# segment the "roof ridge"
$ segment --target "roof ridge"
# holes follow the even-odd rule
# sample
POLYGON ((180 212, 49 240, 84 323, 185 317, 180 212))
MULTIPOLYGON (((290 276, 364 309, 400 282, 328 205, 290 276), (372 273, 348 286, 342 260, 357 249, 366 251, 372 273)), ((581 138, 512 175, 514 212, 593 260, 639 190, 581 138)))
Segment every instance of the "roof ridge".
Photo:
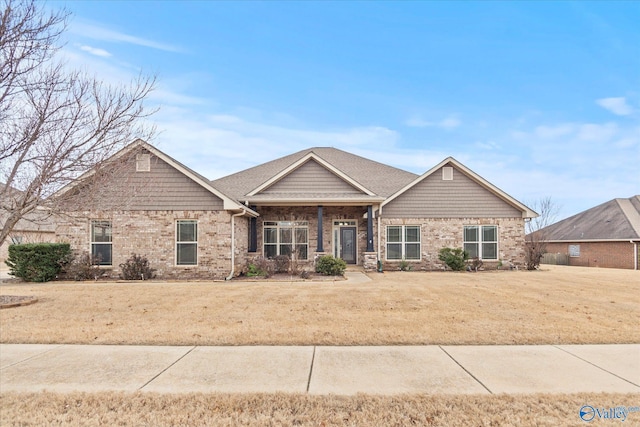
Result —
POLYGON ((636 234, 636 237, 640 237, 640 213, 633 205, 631 201, 632 198, 620 198, 616 200, 624 215, 629 222, 636 234))

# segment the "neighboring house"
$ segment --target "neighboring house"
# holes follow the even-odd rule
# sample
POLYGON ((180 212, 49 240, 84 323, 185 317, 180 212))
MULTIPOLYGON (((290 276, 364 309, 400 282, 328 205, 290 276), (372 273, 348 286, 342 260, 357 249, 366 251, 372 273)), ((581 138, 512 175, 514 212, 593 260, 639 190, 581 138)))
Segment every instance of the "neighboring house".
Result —
POLYGON ((547 242, 547 253, 568 255, 569 265, 582 266, 638 269, 640 236, 640 194, 629 198, 617 198, 572 216, 540 230, 544 235, 547 242))
MULTIPOLYGON (((8 256, 8 248, 11 244, 34 243, 52 242, 56 240, 55 231, 55 219, 44 211, 36 210, 22 217, 14 227, 8 238, 0 247, 0 269, 8 268, 5 263, 8 256)), ((0 224, 4 224, 8 215, 7 208, 0 207, 0 224)), ((4 184, 0 183, 0 187, 4 188, 4 184)), ((0 203, 0 206, 4 206, 6 203, 0 203)))
POLYGON ((60 225, 55 233, 59 239, 71 242, 74 248, 100 254, 104 265, 115 268, 134 252, 147 256, 161 278, 224 278, 239 274, 249 261, 260 256, 288 255, 310 268, 318 255, 330 254, 367 269, 376 269, 379 261, 387 269, 397 269, 403 260, 415 270, 438 270, 444 267, 437 257, 441 247, 463 247, 483 260, 486 268, 496 267, 500 261, 522 266, 524 259, 524 222, 537 214, 452 158, 447 158, 421 176, 333 148, 310 148, 216 180, 210 181, 143 141, 137 141, 113 157, 124 167, 110 192, 106 187, 99 197, 83 190, 81 184, 62 190, 73 191, 80 200, 86 199, 86 209, 72 212, 76 219, 60 225))

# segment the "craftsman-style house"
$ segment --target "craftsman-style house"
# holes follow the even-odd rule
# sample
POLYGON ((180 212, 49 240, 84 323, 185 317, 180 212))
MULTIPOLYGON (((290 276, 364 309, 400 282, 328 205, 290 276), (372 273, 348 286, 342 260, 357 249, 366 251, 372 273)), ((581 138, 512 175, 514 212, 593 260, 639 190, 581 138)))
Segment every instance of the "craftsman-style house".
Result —
POLYGON ((437 253, 443 247, 464 247, 472 257, 478 257, 488 269, 502 262, 520 265, 524 262, 524 222, 537 214, 450 156, 420 176, 337 149, 324 147, 307 149, 216 180, 210 181, 149 144, 138 139, 113 157, 120 170, 98 195, 83 188, 82 182, 62 190, 83 201, 56 230, 57 240, 70 242, 75 250, 100 255, 101 263, 117 274, 118 266, 133 253, 146 255, 160 278, 230 278, 240 273, 247 262, 256 257, 291 256, 300 264, 311 266, 318 255, 330 254, 369 270, 382 266, 392 270, 407 262, 415 270, 438 270, 443 268, 437 253))

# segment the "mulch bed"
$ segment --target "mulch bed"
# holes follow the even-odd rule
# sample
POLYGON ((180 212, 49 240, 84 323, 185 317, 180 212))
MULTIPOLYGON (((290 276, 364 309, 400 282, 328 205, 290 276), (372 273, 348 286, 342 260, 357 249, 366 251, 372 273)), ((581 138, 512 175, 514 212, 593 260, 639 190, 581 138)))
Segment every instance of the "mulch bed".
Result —
POLYGON ((39 300, 35 297, 31 296, 24 296, 4 295, 0 295, 0 309, 15 307, 33 304, 39 300))

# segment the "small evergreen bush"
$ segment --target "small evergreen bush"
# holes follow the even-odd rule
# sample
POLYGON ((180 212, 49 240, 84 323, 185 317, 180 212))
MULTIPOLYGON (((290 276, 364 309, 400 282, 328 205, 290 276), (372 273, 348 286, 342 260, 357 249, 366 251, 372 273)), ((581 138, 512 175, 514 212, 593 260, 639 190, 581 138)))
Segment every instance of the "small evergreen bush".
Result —
POLYGON ((465 262, 468 258, 468 252, 467 252, 460 248, 450 248, 446 247, 439 250, 439 260, 443 261, 448 267, 455 271, 465 271, 465 262))
POLYGON ((5 262, 10 268, 9 274, 22 279, 28 282, 46 282, 54 279, 62 271, 63 266, 69 262, 71 255, 70 245, 67 243, 40 243, 36 244, 13 244, 8 247, 8 258, 5 262))
POLYGON ((333 257, 332 255, 325 255, 317 259, 316 265, 316 272, 329 276, 339 276, 344 275, 347 266, 345 261, 341 259, 333 257))
POLYGON ((150 267, 148 259, 144 256, 140 256, 133 253, 131 256, 126 262, 119 265, 121 270, 120 277, 123 280, 147 280, 155 278, 155 270, 150 267))
POLYGON ((91 256, 88 252, 84 252, 79 255, 72 255, 71 260, 65 268, 66 277, 75 281, 92 280, 96 280, 105 274, 105 270, 99 267, 101 256, 91 256))

